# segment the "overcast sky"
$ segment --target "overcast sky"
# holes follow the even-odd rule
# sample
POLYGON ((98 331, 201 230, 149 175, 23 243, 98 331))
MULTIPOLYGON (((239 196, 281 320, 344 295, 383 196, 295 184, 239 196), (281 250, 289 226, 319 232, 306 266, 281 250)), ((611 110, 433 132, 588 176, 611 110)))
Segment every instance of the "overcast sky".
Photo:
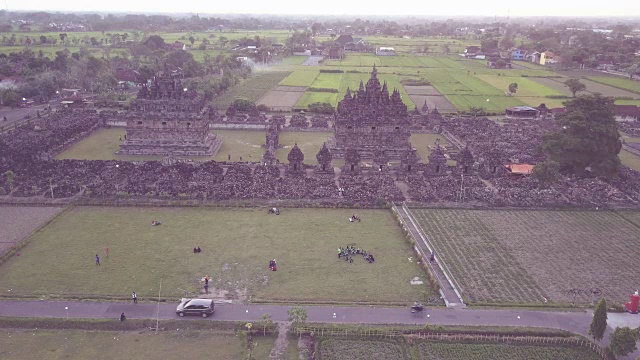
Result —
POLYGON ((178 1, 158 0, 101 0, 95 1, 77 0, 0 0, 0 7, 4 1, 8 10, 38 10, 124 12, 155 12, 215 14, 309 14, 348 15, 352 16, 363 15, 422 15, 445 16, 449 15, 498 16, 584 16, 640 16, 640 0, 615 0, 611 2, 605 2, 593 0, 469 0, 439 1, 413 0, 398 1, 380 0, 242 0, 238 1, 222 0, 182 0, 178 1))

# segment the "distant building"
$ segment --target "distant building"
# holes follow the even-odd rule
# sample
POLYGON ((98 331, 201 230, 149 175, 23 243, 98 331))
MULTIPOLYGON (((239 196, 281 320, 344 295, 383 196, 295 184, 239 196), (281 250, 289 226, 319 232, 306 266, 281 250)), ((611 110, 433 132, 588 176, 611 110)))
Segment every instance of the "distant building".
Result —
POLYGON ((542 65, 549 65, 557 63, 560 61, 560 58, 552 52, 550 51, 546 51, 541 53, 540 54, 540 59, 539 64, 542 65))
POLYGON ((513 61, 514 60, 526 60, 526 57, 527 53, 525 50, 517 49, 513 49, 511 53, 513 61))
POLYGON ((464 51, 464 55, 467 57, 474 57, 479 53, 481 52, 481 48, 478 46, 467 46, 464 51))
POLYGON ((395 50, 393 47, 379 47, 376 51, 376 55, 383 56, 394 56, 396 55, 395 50))
POLYGON ((538 119, 540 115, 540 110, 532 107, 526 106, 519 106, 515 107, 507 108, 505 112, 505 117, 509 119, 538 119))
POLYGON ((614 114, 616 121, 627 122, 639 121, 640 116, 640 109, 635 105, 614 105, 614 114))
POLYGON ((494 69, 502 68, 506 68, 510 69, 512 68, 511 59, 509 58, 503 58, 498 54, 493 54, 495 55, 491 55, 487 56, 487 67, 494 69), (500 65, 500 61, 502 61, 504 66, 500 65))
POLYGON ((341 47, 337 46, 333 46, 328 49, 328 58, 331 59, 344 59, 344 49, 341 47))
POLYGON ((529 62, 533 63, 540 64, 541 58, 541 53, 537 51, 527 55, 526 58, 529 62))

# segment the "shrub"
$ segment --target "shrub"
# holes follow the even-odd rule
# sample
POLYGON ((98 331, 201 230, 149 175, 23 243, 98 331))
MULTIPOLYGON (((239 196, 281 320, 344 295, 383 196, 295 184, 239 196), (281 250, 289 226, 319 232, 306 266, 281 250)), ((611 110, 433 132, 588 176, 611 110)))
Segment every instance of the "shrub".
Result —
POLYGON ((320 69, 319 72, 322 73, 344 73, 344 71, 343 70, 335 69, 320 69))
POLYGON ((321 92, 334 93, 338 93, 338 91, 337 89, 329 88, 308 88, 307 91, 314 92, 321 92))
POLYGON ((308 110, 309 112, 320 113, 329 114, 333 114, 334 110, 333 106, 331 104, 322 102, 316 102, 318 103, 313 103, 308 105, 308 110))

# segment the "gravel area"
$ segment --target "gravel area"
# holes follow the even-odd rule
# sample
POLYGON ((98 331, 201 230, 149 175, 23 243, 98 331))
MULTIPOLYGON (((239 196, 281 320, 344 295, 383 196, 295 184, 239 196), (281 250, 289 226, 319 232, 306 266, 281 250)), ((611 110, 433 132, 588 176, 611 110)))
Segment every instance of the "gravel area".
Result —
POLYGON ((40 226, 62 210, 62 208, 54 207, 30 207, 8 206, 0 206, 0 241, 0 255, 7 250, 15 243, 28 236, 40 226))

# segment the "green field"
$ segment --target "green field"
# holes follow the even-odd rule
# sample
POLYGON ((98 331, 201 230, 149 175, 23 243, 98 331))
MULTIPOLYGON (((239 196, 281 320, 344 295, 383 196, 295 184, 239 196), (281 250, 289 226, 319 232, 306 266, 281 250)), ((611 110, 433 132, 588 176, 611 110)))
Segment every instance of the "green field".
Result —
POLYGON ((338 99, 338 93, 318 92, 312 92, 306 91, 296 105, 295 108, 302 108, 306 109, 309 104, 320 102, 323 103, 328 103, 334 106, 336 106, 338 99))
POLYGON ((640 81, 627 79, 616 77, 606 77, 588 77, 588 79, 599 83, 612 86, 630 91, 635 93, 640 94, 640 81))
MULTIPOLYGON (((140 332, 130 331, 124 332, 108 331, 52 330, 22 330, 4 329, 0 333, 0 341, 3 345, 0 351, 0 357, 4 359, 20 360, 43 359, 75 359, 79 360, 105 358, 116 359, 174 359, 185 358, 192 359, 207 358, 219 360, 234 360, 246 358, 246 344, 233 332, 214 331, 172 330, 156 333, 144 331, 140 332)), ((267 359, 275 341, 275 337, 265 337, 253 336, 255 347, 252 355, 254 359, 267 359)))
POLYGON ((297 70, 293 72, 287 77, 281 81, 278 85, 289 86, 311 86, 311 85, 319 75, 319 70, 310 69, 308 70, 297 70))
POLYGON ((428 286, 413 286, 408 283, 416 275, 426 280, 427 274, 413 261, 408 261, 414 254, 390 212, 385 210, 359 210, 363 223, 352 224, 347 220, 354 210, 284 209, 279 216, 267 216, 265 209, 131 208, 79 207, 61 215, 34 236, 18 257, 13 257, 0 267, 0 289, 11 289, 11 295, 38 297, 127 297, 135 290, 142 301, 157 297, 159 285, 162 280, 162 297, 171 298, 194 296, 201 292, 200 278, 211 275, 210 291, 222 297, 261 301, 379 303, 408 303, 432 293, 428 286), (337 248, 350 244, 375 254, 376 261, 372 264, 357 256, 351 264, 337 259, 337 248), (267 267, 269 259, 277 258, 278 272, 270 272, 267 267), (102 255, 102 266, 95 266, 95 254, 102 255), (195 255, 191 249, 199 245, 204 251, 195 255), (152 219, 162 221, 162 226, 151 226, 152 219), (108 246, 109 258, 103 257, 108 246))
POLYGON ((636 241, 640 235, 640 223, 631 223, 616 212, 606 211, 581 211, 437 210, 415 209, 413 212, 423 231, 430 240, 441 262, 445 264, 463 290, 462 296, 470 303, 521 303, 541 304, 546 297, 549 302, 568 303, 575 301, 585 303, 592 300, 588 293, 575 298, 569 293, 569 289, 582 289, 599 288, 608 301, 619 302, 624 301, 635 287, 633 278, 619 276, 640 257, 640 244, 636 241))
POLYGON ((587 349, 556 346, 536 346, 512 344, 493 344, 471 343, 438 342, 424 341, 412 344, 390 340, 324 338, 319 341, 318 349, 322 360, 402 360, 415 359, 434 360, 453 359, 476 360, 528 360, 532 359, 549 360, 571 360, 575 359, 592 360, 600 359, 596 354, 587 349))
POLYGON ((254 102, 256 102, 270 90, 290 74, 289 72, 281 71, 274 72, 258 72, 246 80, 228 90, 220 96, 214 98, 212 102, 222 110, 225 110, 233 101, 236 97, 244 97, 254 102))

